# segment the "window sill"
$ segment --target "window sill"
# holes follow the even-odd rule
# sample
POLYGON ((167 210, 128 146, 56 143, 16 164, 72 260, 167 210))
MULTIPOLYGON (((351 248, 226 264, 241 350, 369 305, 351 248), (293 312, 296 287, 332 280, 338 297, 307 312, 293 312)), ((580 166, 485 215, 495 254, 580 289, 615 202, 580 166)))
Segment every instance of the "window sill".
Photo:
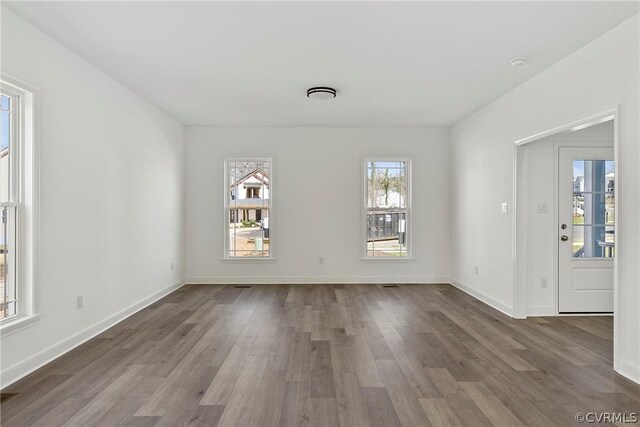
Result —
POLYGON ((277 262, 277 258, 269 258, 247 257, 238 257, 236 258, 221 258, 220 261, 224 263, 273 263, 277 262))
POLYGON ((22 330, 33 325, 39 321, 40 316, 37 314, 30 316, 26 317, 20 317, 7 322, 0 325, 0 337, 4 337, 12 334, 22 330))
POLYGON ((359 259, 362 262, 379 262, 377 261, 386 262, 393 262, 408 263, 412 263, 418 260, 414 257, 363 257, 359 259))

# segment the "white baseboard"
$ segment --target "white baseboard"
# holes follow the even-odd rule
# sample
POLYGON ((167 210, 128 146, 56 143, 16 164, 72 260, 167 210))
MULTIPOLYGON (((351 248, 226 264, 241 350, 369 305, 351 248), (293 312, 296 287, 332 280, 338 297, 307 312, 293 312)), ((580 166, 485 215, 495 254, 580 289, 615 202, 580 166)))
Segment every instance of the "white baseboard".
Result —
POLYGON ((620 361, 618 369, 616 369, 616 372, 626 378, 635 383, 640 384, 640 365, 634 364, 628 361, 620 361))
POLYGON ((220 277, 209 276, 211 277, 187 277, 184 284, 294 284, 380 284, 393 283, 400 284, 404 283, 411 284, 449 284, 449 278, 444 276, 440 277, 422 276, 391 276, 387 277, 375 276, 228 276, 220 277))
POLYGON ((68 352, 120 322, 184 285, 184 280, 181 280, 133 304, 97 323, 66 339, 6 369, 0 373, 0 388, 4 388, 24 377, 57 358, 68 352))
POLYGON ((450 283, 457 288, 472 296, 476 298, 482 302, 503 313, 513 318, 513 308, 485 294, 462 283, 458 280, 454 278, 450 278, 450 283))
POLYGON ((542 306, 528 306, 526 310, 526 317, 541 317, 556 316, 558 315, 554 307, 542 306))

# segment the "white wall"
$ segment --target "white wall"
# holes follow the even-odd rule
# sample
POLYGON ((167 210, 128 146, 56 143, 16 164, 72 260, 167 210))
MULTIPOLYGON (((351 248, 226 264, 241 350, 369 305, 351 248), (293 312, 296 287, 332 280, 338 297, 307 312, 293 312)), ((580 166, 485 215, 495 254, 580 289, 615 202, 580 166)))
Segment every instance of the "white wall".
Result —
POLYGON ((186 131, 186 274, 188 282, 222 282, 237 281, 260 282, 436 282, 447 281, 449 274, 449 198, 448 175, 449 131, 445 129, 397 128, 230 128, 188 127, 186 131), (223 164, 226 156, 273 156, 275 169, 273 186, 276 220, 277 261, 273 263, 234 261, 223 261, 223 164), (415 262, 383 261, 361 262, 361 210, 362 164, 364 156, 395 156, 411 156, 413 163, 413 215, 415 262), (324 265, 319 264, 319 257, 324 257, 324 265))
POLYGON ((518 169, 518 181, 522 180, 526 188, 523 195, 523 203, 517 209, 519 219, 525 222, 526 231, 524 252, 518 254, 526 259, 526 294, 527 315, 552 315, 557 313, 555 306, 557 279, 554 267, 554 249, 558 244, 554 213, 556 202, 554 195, 554 172, 557 167, 554 156, 557 146, 572 145, 586 146, 613 147, 614 126, 611 121, 574 132, 565 132, 545 138, 520 147, 517 152, 524 167, 518 169), (547 213, 538 212, 538 203, 547 204, 547 213), (540 282, 543 278, 548 280, 548 288, 542 288, 540 282))
POLYGON ((2 384, 7 384, 124 316, 130 306, 141 301, 149 302, 182 278, 183 126, 7 9, 2 6, 2 71, 36 87, 36 127, 40 164, 40 214, 39 279, 37 285, 37 304, 40 309, 40 320, 27 328, 2 337, 1 345, 2 384), (75 309, 76 295, 84 294, 84 309, 75 309))
POLYGON ((618 171, 619 185, 619 229, 617 253, 619 265, 619 304, 616 322, 618 371, 640 382, 640 336, 639 241, 639 123, 639 20, 637 15, 454 126, 452 130, 451 160, 452 224, 451 274, 456 280, 478 295, 484 295, 486 301, 500 304, 508 310, 513 310, 514 294, 512 250, 513 240, 513 213, 501 214, 500 203, 507 202, 513 206, 514 159, 514 141, 593 115, 620 105, 619 127, 620 131, 618 171), (473 274, 476 263, 479 267, 479 275, 473 274))

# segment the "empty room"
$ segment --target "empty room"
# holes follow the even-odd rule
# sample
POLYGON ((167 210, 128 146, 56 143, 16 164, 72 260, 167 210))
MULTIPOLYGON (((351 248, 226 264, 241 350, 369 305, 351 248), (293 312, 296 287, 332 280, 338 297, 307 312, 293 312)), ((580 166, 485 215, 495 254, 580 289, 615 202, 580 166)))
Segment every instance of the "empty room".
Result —
POLYGON ((640 1, 8 1, 2 0, 0 36, 0 424, 4 426, 503 426, 640 425, 640 1))

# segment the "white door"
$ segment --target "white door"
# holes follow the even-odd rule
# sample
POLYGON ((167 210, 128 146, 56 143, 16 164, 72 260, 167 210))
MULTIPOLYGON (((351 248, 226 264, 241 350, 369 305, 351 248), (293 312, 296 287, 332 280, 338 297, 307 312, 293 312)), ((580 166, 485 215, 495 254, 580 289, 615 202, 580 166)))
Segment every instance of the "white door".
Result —
POLYGON ((614 197, 615 179, 615 167, 612 148, 591 148, 559 147, 558 182, 558 246, 558 266, 559 312, 564 313, 597 312, 613 312, 613 258, 615 254, 615 201, 614 197))

